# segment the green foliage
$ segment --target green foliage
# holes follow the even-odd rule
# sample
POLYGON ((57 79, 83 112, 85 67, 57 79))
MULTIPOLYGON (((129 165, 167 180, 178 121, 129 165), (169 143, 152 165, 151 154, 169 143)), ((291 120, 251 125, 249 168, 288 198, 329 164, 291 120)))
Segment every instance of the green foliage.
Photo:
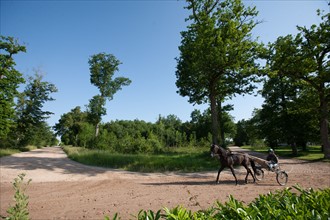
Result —
POLYGON ((250 214, 251 218, 258 219, 327 219, 330 215, 330 188, 326 189, 317 191, 313 189, 309 189, 305 190, 298 186, 293 187, 296 191, 297 189, 298 193, 292 192, 292 188, 288 188, 285 189, 274 194, 270 193, 266 195, 261 195, 252 203, 247 207, 246 211, 250 214))
POLYGON ((106 115, 106 109, 104 108, 106 101, 107 100, 103 97, 99 95, 95 95, 90 101, 89 99, 89 105, 88 103, 87 110, 88 118, 89 122, 90 122, 95 125, 99 123, 100 123, 102 115, 106 115))
POLYGON ((161 214, 161 210, 158 210, 155 214, 152 210, 144 211, 146 210, 141 210, 138 214, 137 219, 140 220, 160 220, 162 216, 161 214))
POLYGON ((84 147, 87 146, 94 136, 95 132, 94 127, 92 131, 90 127, 91 126, 93 125, 88 124, 87 116, 87 112, 82 112, 80 107, 75 107, 75 108, 70 111, 70 112, 63 114, 59 120, 59 122, 55 124, 54 129, 56 131, 56 135, 57 135, 61 136, 61 140, 65 145, 82 146, 84 147))
POLYGON ((28 83, 23 93, 20 94, 16 110, 17 118, 17 127, 15 131, 14 131, 19 140, 18 146, 25 146, 29 144, 40 146, 50 145, 53 144, 55 138, 49 127, 45 121, 53 113, 48 111, 43 111, 43 107, 46 102, 55 100, 50 96, 50 94, 58 91, 54 84, 44 81, 43 82, 43 77, 37 70, 34 77, 29 77, 28 83))
MULTIPOLYGON (((192 121, 183 123, 174 115, 169 115, 165 117, 160 116, 155 123, 151 123, 139 120, 130 121, 128 120, 119 120, 113 121, 99 125, 99 134, 96 138, 94 125, 90 123, 86 112, 82 112, 78 106, 62 116, 59 121, 55 126, 56 134, 61 136, 61 140, 64 145, 69 145, 85 147, 92 149, 100 149, 113 152, 133 154, 134 153, 157 153, 164 152, 168 148, 208 146, 211 141, 210 134, 210 128, 205 120, 210 121, 210 115, 206 113, 199 115, 194 115, 192 121)), ((223 117, 225 126, 224 132, 225 136, 231 138, 235 130, 233 120, 228 113, 225 113, 226 117, 223 117)), ((210 112, 208 110, 204 112, 210 112)))
POLYGON ((12 37, 0 36, 0 51, 1 49, 0 58, 0 142, 3 141, 2 138, 6 138, 12 127, 14 126, 13 121, 15 114, 14 108, 15 104, 14 99, 19 93, 17 89, 21 83, 25 83, 21 73, 14 68, 16 64, 12 56, 22 52, 26 52, 25 46, 19 45, 18 41, 12 37))
POLYGON ((177 59, 176 84, 179 90, 178 93, 183 96, 187 96, 190 103, 210 103, 212 119, 212 142, 218 143, 218 133, 219 124, 218 113, 221 112, 221 104, 227 99, 229 99, 236 94, 242 94, 251 92, 254 88, 252 83, 255 79, 255 75, 258 71, 258 65, 254 62, 259 56, 262 50, 262 46, 252 39, 252 31, 257 23, 253 20, 258 13, 255 8, 245 7, 243 3, 239 0, 234 1, 230 0, 221 1, 200 1, 192 0, 188 2, 187 9, 192 11, 192 13, 187 20, 191 21, 186 30, 181 32, 182 40, 179 47, 180 55, 177 59))
POLYGON ((34 150, 38 148, 37 146, 31 145, 26 145, 28 146, 17 148, 0 148, 0 157, 6 156, 10 156, 10 155, 18 153, 23 152, 34 150))
POLYGON ((261 138, 266 139, 267 143, 272 147, 276 147, 280 143, 287 143, 291 146, 297 146, 295 145, 306 146, 307 141, 318 141, 318 136, 316 135, 318 132, 317 98, 316 94, 311 91, 309 87, 299 81, 295 81, 280 74, 276 77, 270 77, 265 83, 262 92, 262 96, 266 99, 260 111, 256 112, 259 115, 255 115, 259 120, 257 121, 259 133, 261 138))
POLYGON ((248 123, 244 120, 240 120, 242 121, 238 121, 236 125, 236 134, 234 138, 234 142, 236 146, 241 146, 247 144, 249 144, 250 140, 248 133, 247 124, 248 123))
POLYGON ((113 79, 114 73, 120 69, 118 67, 121 63, 113 54, 100 53, 92 56, 91 57, 88 62, 90 66, 90 82, 94 85, 98 87, 100 94, 93 97, 90 101, 87 112, 89 120, 96 128, 95 137, 97 137, 99 133, 99 124, 103 115, 106 115, 106 110, 104 107, 107 99, 112 100, 115 93, 119 90, 121 90, 121 87, 130 85, 131 81, 130 79, 123 77, 118 77, 113 79))
POLYGON ((18 177, 14 179, 13 187, 15 191, 14 197, 15 205, 12 206, 8 208, 7 212, 10 216, 4 218, 7 220, 27 220, 29 219, 28 202, 29 197, 25 194, 27 187, 31 181, 31 179, 29 179, 25 184, 24 180, 25 174, 24 175, 23 173, 18 175, 18 177))
POLYGON ((0 57, 0 138, 0 148, 16 148, 28 145, 44 146, 56 143, 56 139, 51 130, 45 121, 51 113, 42 109, 45 102, 54 100, 50 97, 50 93, 58 91, 57 90, 54 84, 42 81, 42 77, 40 74, 36 73, 35 77, 30 77, 23 93, 19 93, 17 90, 20 84, 25 82, 22 74, 15 69, 15 64, 13 56, 21 52, 26 52, 25 46, 19 45, 17 40, 12 37, 8 37, 0 36, 0 48, 1 52, 0 57))
MULTIPOLYGON (((306 108, 312 113, 317 112, 313 114, 319 119, 319 128, 321 140, 324 147, 324 158, 330 158, 329 123, 329 101, 330 87, 329 83, 330 79, 330 64, 329 60, 330 52, 330 43, 329 39, 330 33, 330 12, 322 16, 318 10, 318 14, 321 18, 322 22, 318 25, 313 24, 310 28, 297 26, 299 32, 296 36, 288 35, 283 37, 279 37, 274 43, 269 45, 269 55, 267 64, 270 68, 269 76, 278 79, 290 81, 290 85, 295 85, 296 81, 306 87, 304 96, 298 97, 303 99, 299 102, 304 104, 297 105, 303 108, 305 104, 308 104, 307 100, 314 100, 305 97, 317 97, 317 103, 306 108), (314 111, 316 105, 318 109, 314 111)), ((280 122, 284 123, 290 118, 296 122, 297 118, 284 116, 280 122)), ((290 130, 306 130, 297 124, 298 129, 294 128, 290 122, 290 130)), ((290 111, 286 106, 281 106, 286 108, 284 112, 290 111)), ((296 100, 293 100, 296 106, 296 100)), ((298 120, 302 120, 300 117, 298 120)))
POLYGON ((78 162, 89 165, 123 169, 128 171, 149 172, 165 172, 169 171, 192 172, 205 171, 214 170, 218 165, 219 162, 209 157, 209 148, 178 148, 178 151, 171 149, 167 152, 155 154, 129 154, 127 153, 121 154, 103 150, 92 150, 84 148, 64 146, 63 149, 67 153, 68 157, 78 162))
POLYGON ((122 63, 113 55, 104 53, 100 53, 95 55, 91 56, 88 62, 90 66, 90 71, 91 75, 90 82, 99 88, 101 96, 110 100, 112 100, 115 93, 120 90, 122 86, 127 86, 132 82, 128 78, 120 77, 113 79, 112 78, 115 72, 119 70, 118 66, 122 63))
MULTIPOLYGON (((141 210, 138 215, 137 219, 145 219, 189 220, 238 219, 244 220, 265 219, 276 219, 280 220, 293 219, 321 219, 327 220, 330 216, 330 188, 317 190, 311 189, 303 189, 299 186, 295 186, 292 188, 286 188, 286 189, 265 195, 261 195, 249 204, 245 205, 241 202, 237 200, 230 195, 228 201, 223 204, 217 201, 214 206, 206 210, 200 210, 195 212, 188 210, 181 205, 171 209, 164 207, 162 213, 160 209, 156 213, 150 210, 147 211, 141 210)), ((114 219, 119 219, 118 214, 116 214, 114 219)), ((110 219, 108 216, 104 219, 110 219)))
POLYGON ((17 149, 9 148, 3 148, 5 149, 0 148, 0 157, 7 156, 17 153, 20 153, 21 151, 17 149))

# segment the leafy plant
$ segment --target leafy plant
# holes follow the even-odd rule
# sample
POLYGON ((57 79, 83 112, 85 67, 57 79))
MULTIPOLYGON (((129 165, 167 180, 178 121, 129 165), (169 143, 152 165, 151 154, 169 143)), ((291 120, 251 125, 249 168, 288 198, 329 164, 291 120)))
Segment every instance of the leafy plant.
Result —
MULTIPOLYGON (((205 210, 201 210, 194 212, 181 206, 170 209, 165 207, 163 208, 164 214, 160 214, 162 210, 158 210, 156 213, 150 210, 147 211, 141 210, 136 219, 141 220, 156 220, 160 219, 175 220, 196 220, 229 219, 244 219, 242 220, 263 219, 323 219, 327 220, 330 216, 330 188, 321 190, 307 189, 303 189, 298 185, 273 193, 269 193, 266 195, 261 195, 255 200, 246 206, 232 196, 229 196, 229 201, 223 204, 217 201, 214 206, 205 210)), ((117 214, 113 219, 119 219, 117 214)))
POLYGON ((156 213, 151 210, 145 211, 146 210, 141 210, 138 215, 137 219, 140 220, 160 220, 162 216, 161 214, 161 210, 158 210, 156 213))
POLYGON ((24 178, 26 174, 23 173, 18 175, 18 177, 14 179, 13 187, 15 191, 14 198, 14 202, 15 200, 16 204, 8 208, 7 212, 9 216, 4 218, 4 219, 9 220, 28 220, 29 218, 28 203, 29 195, 28 197, 25 193, 27 187, 31 181, 31 179, 28 180, 28 182, 24 183, 24 178))

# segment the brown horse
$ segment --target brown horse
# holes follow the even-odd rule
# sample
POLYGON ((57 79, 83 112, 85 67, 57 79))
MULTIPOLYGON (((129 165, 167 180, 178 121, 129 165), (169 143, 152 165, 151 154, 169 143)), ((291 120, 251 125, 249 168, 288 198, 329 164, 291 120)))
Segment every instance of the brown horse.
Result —
POLYGON ((247 174, 245 179, 245 183, 247 183, 249 172, 252 176, 255 183, 255 177, 252 172, 250 168, 248 167, 251 163, 251 165, 254 171, 257 171, 254 169, 256 169, 254 161, 246 154, 241 153, 233 154, 229 152, 223 148, 212 143, 211 148, 211 156, 213 157, 217 155, 219 160, 220 160, 221 166, 218 172, 216 183, 219 183, 219 180, 220 172, 226 167, 230 168, 231 171, 234 177, 235 177, 236 185, 238 184, 238 181, 235 174, 233 166, 236 165, 240 165, 244 166, 247 171, 247 174))

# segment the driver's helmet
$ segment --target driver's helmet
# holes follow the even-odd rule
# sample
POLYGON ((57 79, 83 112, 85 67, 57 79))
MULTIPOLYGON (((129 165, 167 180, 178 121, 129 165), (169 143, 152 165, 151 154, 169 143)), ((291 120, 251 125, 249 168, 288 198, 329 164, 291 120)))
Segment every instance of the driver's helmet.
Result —
POLYGON ((268 153, 274 153, 274 151, 271 147, 268 151, 268 153))

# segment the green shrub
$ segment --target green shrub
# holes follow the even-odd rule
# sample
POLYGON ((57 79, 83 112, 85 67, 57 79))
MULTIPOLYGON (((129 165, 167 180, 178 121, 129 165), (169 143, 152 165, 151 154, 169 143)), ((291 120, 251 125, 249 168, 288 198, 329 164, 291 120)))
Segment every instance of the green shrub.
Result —
POLYGON ((18 175, 18 177, 14 179, 13 187, 15 191, 14 197, 15 205, 12 206, 8 208, 7 213, 10 215, 7 217, 1 217, 7 220, 28 220, 29 218, 28 203, 28 198, 29 198, 25 193, 27 187, 31 181, 31 179, 28 180, 28 182, 24 183, 24 179, 25 175, 24 173, 18 175))
MULTIPOLYGON (((154 220, 162 219, 173 220, 189 220, 236 219, 248 220, 275 219, 282 220, 291 219, 313 219, 328 220, 330 217, 330 188, 319 190, 309 189, 305 190, 298 186, 286 189, 265 195, 260 195, 257 199, 246 205, 230 196, 228 202, 224 203, 216 202, 214 206, 206 210, 202 210, 195 212, 188 210, 181 205, 171 209, 164 207, 162 215, 159 209, 156 213, 150 210, 146 211, 141 210, 137 218, 139 220, 145 219, 154 220)), ((119 219, 117 212, 114 219, 119 219)), ((109 217, 104 218, 109 220, 109 217)))

